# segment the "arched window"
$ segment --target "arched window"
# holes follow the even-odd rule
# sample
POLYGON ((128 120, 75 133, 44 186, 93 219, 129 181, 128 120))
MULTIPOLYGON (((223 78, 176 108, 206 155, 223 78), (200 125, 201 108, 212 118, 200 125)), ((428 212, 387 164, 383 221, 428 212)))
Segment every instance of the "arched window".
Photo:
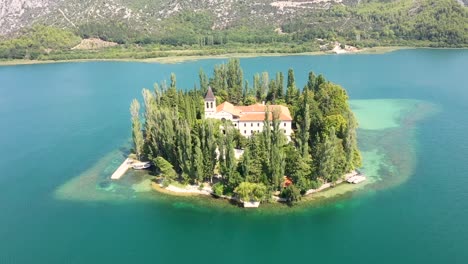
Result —
POLYGON ((206 102, 206 108, 209 108, 209 104, 210 103, 206 102))
POLYGON ((213 108, 213 102, 210 102, 210 108, 213 108))

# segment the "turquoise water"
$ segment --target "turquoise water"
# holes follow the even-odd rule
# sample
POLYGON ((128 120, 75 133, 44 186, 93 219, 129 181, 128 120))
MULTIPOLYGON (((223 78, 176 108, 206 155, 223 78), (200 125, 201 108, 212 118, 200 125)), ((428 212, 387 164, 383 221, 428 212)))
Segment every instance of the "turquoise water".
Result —
POLYGON ((466 263, 468 242, 468 178, 465 173, 468 169, 468 86, 466 76, 468 65, 468 50, 405 50, 381 55, 261 57, 240 60, 248 76, 259 71, 286 71, 290 67, 295 68, 297 84, 304 85, 309 69, 324 75, 347 88, 360 123, 359 140, 364 158, 364 169, 372 181, 359 190, 350 192, 343 186, 320 195, 327 197, 295 208, 267 208, 256 211, 241 210, 228 204, 169 197, 155 193, 139 192, 144 175, 129 175, 120 182, 100 189, 99 184, 106 179, 125 154, 130 134, 128 108, 132 98, 140 95, 141 87, 151 88, 153 83, 168 78, 171 72, 177 73, 178 87, 193 87, 200 67, 208 71, 223 60, 206 60, 169 65, 113 62, 72 63, 0 67, 0 263, 183 263, 188 262, 249 263, 344 263, 466 263))

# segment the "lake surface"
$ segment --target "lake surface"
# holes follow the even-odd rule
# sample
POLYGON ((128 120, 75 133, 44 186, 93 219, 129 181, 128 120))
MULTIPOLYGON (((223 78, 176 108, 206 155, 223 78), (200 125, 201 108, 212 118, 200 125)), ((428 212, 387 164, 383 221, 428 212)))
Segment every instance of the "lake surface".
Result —
POLYGON ((466 263, 468 255, 468 119, 468 50, 404 50, 380 55, 263 57, 240 59, 249 81, 254 72, 268 71, 272 73, 295 68, 297 86, 303 87, 310 69, 347 89, 360 124, 359 140, 364 156, 364 170, 370 177, 369 184, 352 191, 346 185, 322 194, 323 198, 292 208, 266 208, 255 211, 247 211, 225 203, 170 197, 151 192, 140 192, 138 185, 146 176, 131 173, 118 183, 101 187, 128 150, 130 131, 129 104, 134 97, 141 97, 141 88, 152 88, 153 83, 168 80, 171 72, 176 73, 179 88, 189 88, 198 83, 198 70, 202 67, 210 74, 214 65, 226 60, 205 60, 176 64, 158 64, 111 62, 67 63, 0 67, 0 263, 298 263, 466 263))

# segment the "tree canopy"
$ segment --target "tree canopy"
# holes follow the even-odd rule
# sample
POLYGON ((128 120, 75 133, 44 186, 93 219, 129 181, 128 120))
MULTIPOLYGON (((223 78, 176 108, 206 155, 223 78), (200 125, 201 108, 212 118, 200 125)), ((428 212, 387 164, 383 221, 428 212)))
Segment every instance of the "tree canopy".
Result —
POLYGON ((282 73, 275 74, 275 79, 265 78, 259 81, 256 73, 252 87, 248 83, 242 86, 244 79, 239 61, 234 59, 225 64, 216 66, 212 77, 208 80, 204 72, 200 71, 200 86, 204 90, 208 81, 219 99, 243 104, 252 98, 256 101, 265 100, 267 105, 274 102, 283 104, 294 110, 293 123, 294 133, 290 141, 281 130, 278 111, 267 108, 262 131, 254 134, 248 138, 244 138, 229 120, 204 119, 204 92, 197 88, 190 90, 182 90, 177 87, 176 76, 172 73, 170 85, 156 85, 153 91, 143 89, 143 110, 141 116, 137 115, 139 108, 135 100, 131 108, 135 151, 142 149, 141 157, 153 162, 160 173, 171 180, 176 179, 182 182, 199 183, 212 180, 215 173, 219 173, 222 179, 213 187, 217 194, 238 193, 243 200, 262 200, 271 193, 283 190, 285 175, 292 179, 293 185, 282 193, 293 203, 299 199, 298 194, 326 182, 335 182, 351 171, 361 166, 361 160, 356 137, 357 123, 349 106, 346 91, 341 87, 326 80, 322 75, 316 76, 311 72, 306 86, 301 90, 295 88, 294 72, 291 68, 288 73, 287 85, 289 92, 283 93, 282 73), (265 98, 258 92, 263 82, 275 83, 273 88, 266 85, 276 95, 265 98), (144 133, 144 145, 140 147, 138 127, 140 118, 146 121, 142 126, 144 133), (235 156, 235 148, 243 148, 243 154, 238 160, 235 156))

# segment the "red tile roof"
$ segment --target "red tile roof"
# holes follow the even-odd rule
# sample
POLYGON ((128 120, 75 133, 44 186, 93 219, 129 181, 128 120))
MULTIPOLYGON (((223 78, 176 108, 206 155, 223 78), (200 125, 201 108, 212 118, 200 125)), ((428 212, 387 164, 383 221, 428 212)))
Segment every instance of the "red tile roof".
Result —
POLYGON ((267 106, 259 103, 247 106, 235 106, 228 102, 225 102, 217 106, 217 112, 225 111, 239 117, 239 121, 263 121, 265 118, 265 110, 270 112, 269 116, 269 120, 272 120, 272 112, 276 110, 280 111, 279 120, 284 121, 293 121, 289 111, 288 107, 280 105, 271 105, 267 106))

